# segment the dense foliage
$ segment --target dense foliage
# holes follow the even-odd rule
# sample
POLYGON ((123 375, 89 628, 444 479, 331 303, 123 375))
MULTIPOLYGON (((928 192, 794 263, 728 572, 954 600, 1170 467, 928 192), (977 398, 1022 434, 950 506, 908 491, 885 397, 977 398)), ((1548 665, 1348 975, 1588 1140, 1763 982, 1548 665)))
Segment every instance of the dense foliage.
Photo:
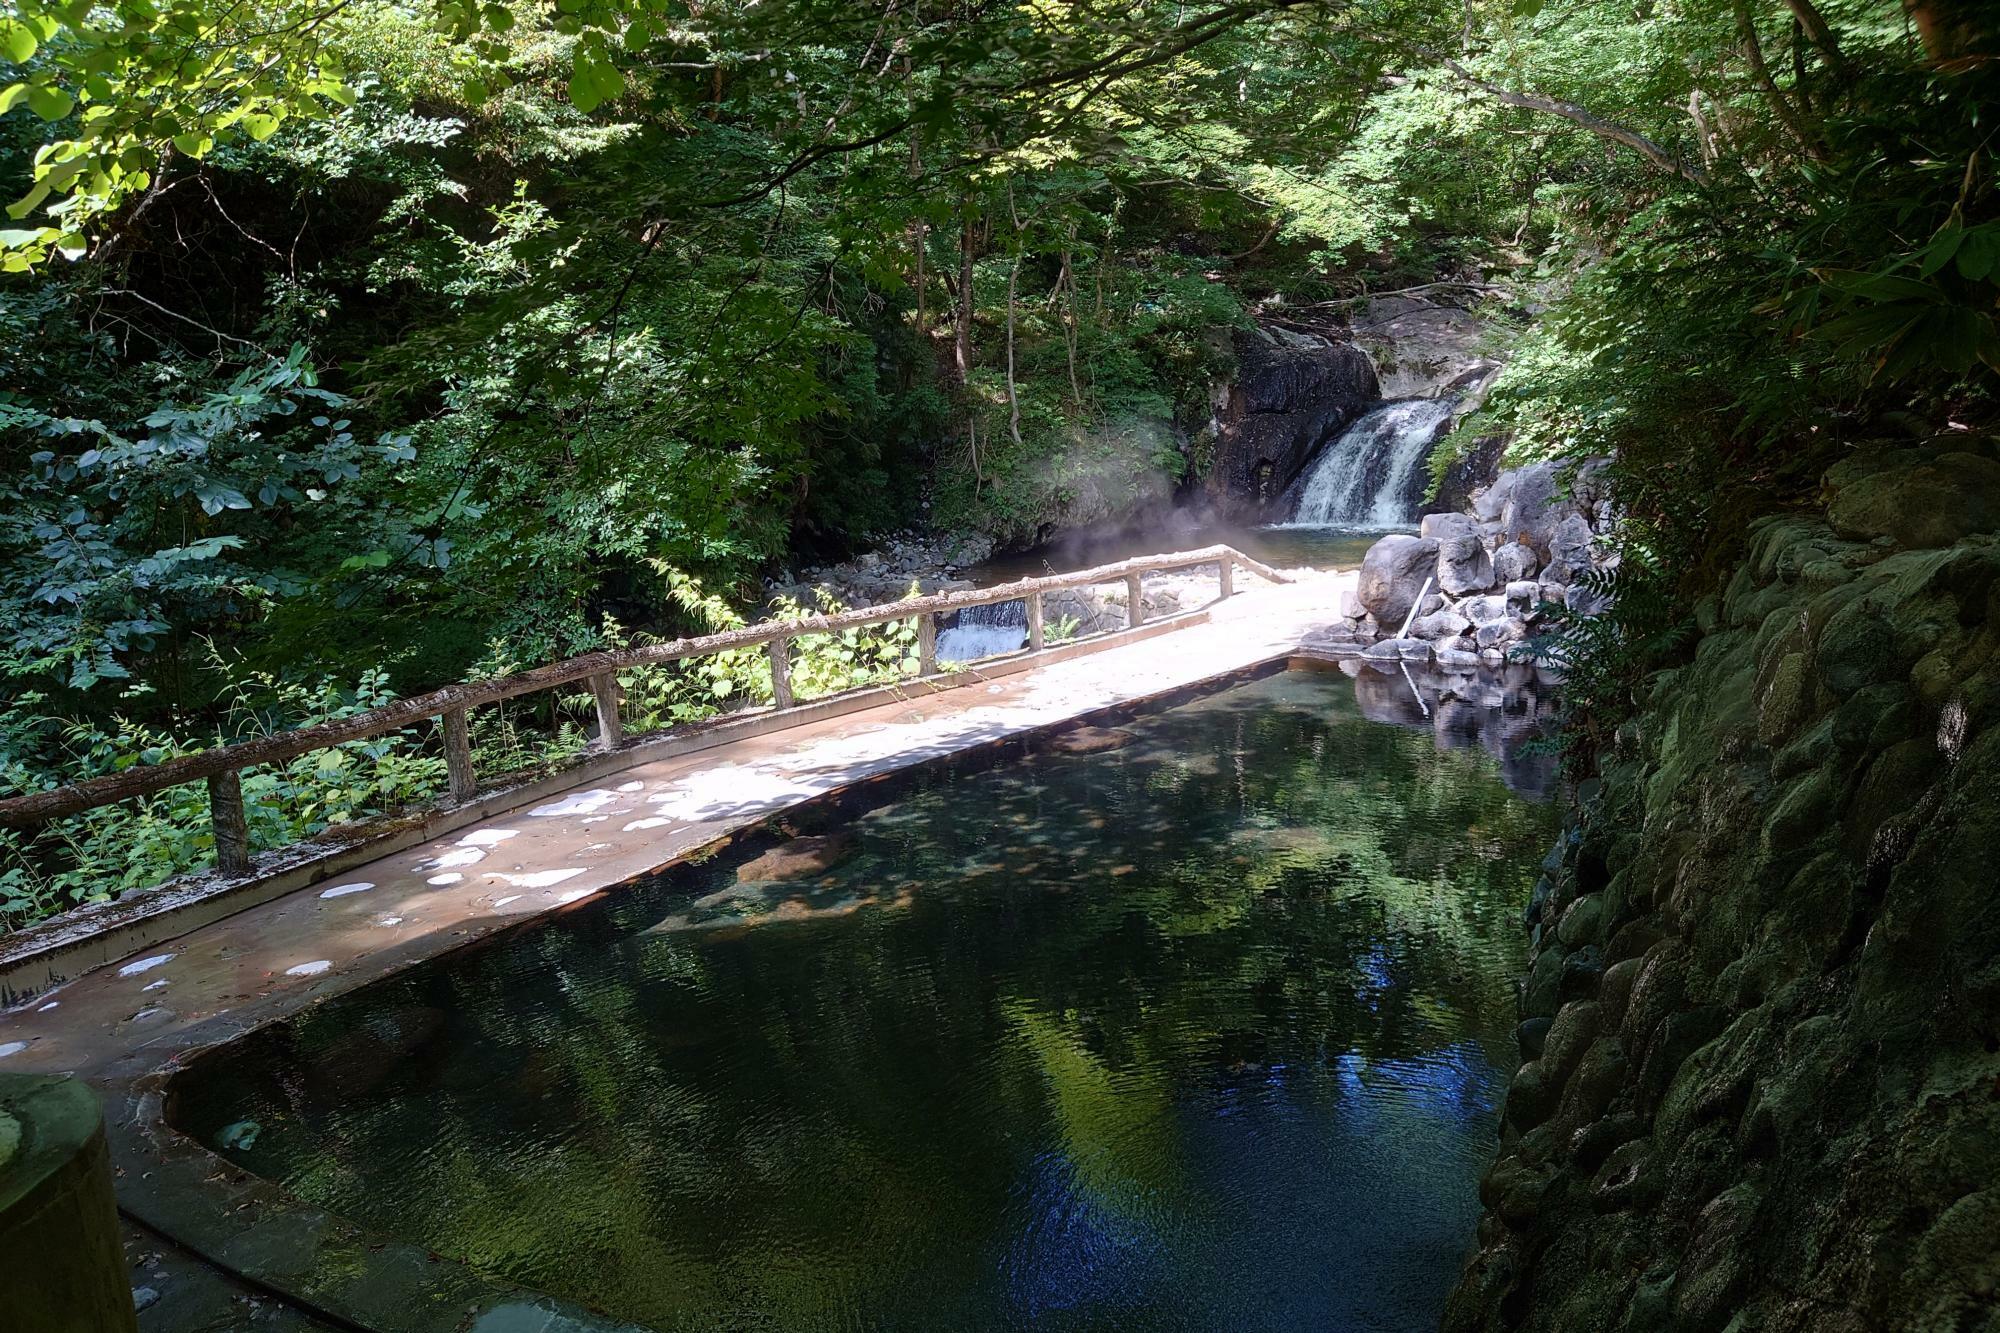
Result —
MULTIPOLYGON (((1965 0, 1690 0, 1680 3, 1244 0, 1212 7, 772 0, 511 2, 15 0, 0 22, 0 174, 14 203, 0 250, 0 574, 8 786, 34 786, 464 676, 702 623, 752 598, 758 575, 910 525, 983 529, 1017 545, 1169 495, 1202 469, 1210 384, 1230 362, 1228 330, 1252 315, 1336 323, 1358 293, 1451 279, 1534 321, 1469 437, 1505 428, 1522 454, 1617 452, 1632 516, 1623 579, 1660 585, 1611 629, 1612 647, 1671 644, 1687 581, 1722 558, 1743 513, 1806 493, 1828 454, 1889 431, 1986 430, 1999 347, 2000 219, 1992 189, 1993 33, 1985 6, 1965 0)), ((18 841, 2 874, 17 917, 199 861, 203 834, 175 831, 158 855, 71 829, 99 859, 65 879, 18 841)), ((293 820, 299 830, 405 798, 427 782, 435 738, 413 734, 367 800, 293 820)), ((1614 709, 1638 655, 1607 650, 1585 705, 1614 709)))

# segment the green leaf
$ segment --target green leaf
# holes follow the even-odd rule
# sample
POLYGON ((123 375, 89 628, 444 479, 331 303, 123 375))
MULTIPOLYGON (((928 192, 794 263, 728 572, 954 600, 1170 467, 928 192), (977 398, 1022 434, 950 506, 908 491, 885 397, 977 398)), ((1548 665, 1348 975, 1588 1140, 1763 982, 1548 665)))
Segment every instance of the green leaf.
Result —
POLYGON ((0 26, 0 50, 16 63, 25 63, 33 56, 39 45, 36 35, 23 23, 9 22, 0 26))
POLYGON ((26 83, 15 83, 0 89, 0 114, 5 114, 25 100, 30 90, 26 83))
POLYGON ((1532 18, 1539 14, 1543 7, 1543 0, 1514 0, 1512 11, 1516 18, 1532 18))
POLYGON ((1956 254, 1956 267, 1961 276, 1970 281, 1984 281, 1993 274, 1996 264, 2000 262, 2000 226, 1989 224, 1967 232, 1956 254))
POLYGON ((269 138, 281 124, 280 116, 263 113, 250 113, 242 117, 241 124, 252 140, 260 142, 269 138))
POLYGON ((74 108, 74 100, 65 90, 43 86, 32 86, 27 95, 28 105, 35 114, 46 121, 55 121, 66 117, 74 108))
POLYGON ((1966 234, 1962 228, 1954 223, 1942 229, 1922 253, 1919 271, 1920 277, 1929 278, 1951 261, 1966 234))

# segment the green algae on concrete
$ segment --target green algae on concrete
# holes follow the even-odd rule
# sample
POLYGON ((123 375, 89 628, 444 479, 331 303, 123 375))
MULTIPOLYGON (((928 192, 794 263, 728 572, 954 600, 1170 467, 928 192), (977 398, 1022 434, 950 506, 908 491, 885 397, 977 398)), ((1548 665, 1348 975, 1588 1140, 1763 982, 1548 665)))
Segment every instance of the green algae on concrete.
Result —
POLYGON ((96 1096, 82 1083, 65 1075, 0 1076, 0 1292, 6 1293, 7 1327, 44 1333, 119 1333, 136 1329, 131 1291, 127 1282, 101 1112, 96 1096))

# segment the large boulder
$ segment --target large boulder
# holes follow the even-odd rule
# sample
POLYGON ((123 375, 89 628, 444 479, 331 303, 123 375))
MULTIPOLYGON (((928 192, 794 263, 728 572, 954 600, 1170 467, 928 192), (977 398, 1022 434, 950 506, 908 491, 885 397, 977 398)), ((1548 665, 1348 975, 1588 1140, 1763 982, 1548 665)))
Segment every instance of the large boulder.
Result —
POLYGON ((1952 452, 1915 465, 1892 454, 1898 464, 1868 471, 1864 464, 1844 465, 1829 472, 1828 483, 1836 488, 1827 509, 1828 523, 1839 536, 1860 541, 1886 537, 1903 549, 1921 549, 1948 546, 1972 534, 2000 532, 2000 462, 1972 453, 1952 452))
POLYGON ((1463 513, 1451 512, 1438 512, 1425 515, 1420 521, 1419 536, 1428 538, 1444 539, 1463 536, 1479 537, 1480 533, 1479 525, 1473 518, 1463 513))
POLYGON ((1545 561, 1550 557, 1556 527, 1573 511, 1561 497, 1556 463, 1545 462, 1518 469, 1500 517, 1501 533, 1504 539, 1526 545, 1545 561))
POLYGON ((1517 542, 1506 542, 1497 547, 1492 553, 1493 578, 1495 583, 1508 583, 1531 578, 1540 570, 1541 562, 1532 548, 1517 542))
POLYGON ((1440 540, 1437 570, 1439 588, 1445 593, 1455 596, 1484 590, 1494 582, 1494 566, 1478 532, 1474 531, 1440 540))
POLYGON ((1579 513, 1569 513, 1555 527, 1549 537, 1549 567, 1559 572, 1555 576, 1568 581, 1592 566, 1591 554, 1594 538, 1589 522, 1579 513))
POLYGON ((1412 637, 1427 640, 1451 639, 1463 634, 1472 628, 1472 622, 1465 616, 1451 609, 1443 609, 1426 615, 1422 615, 1412 622, 1409 631, 1412 637))
POLYGON ((1365 555, 1359 575, 1356 597, 1380 625, 1399 628, 1415 604, 1427 581, 1435 577, 1439 544, 1436 539, 1394 533, 1377 541, 1365 555))
POLYGON ((1351 345, 1298 337, 1281 340, 1259 329, 1236 337, 1237 375, 1217 413, 1214 460, 1203 482, 1207 498, 1222 514, 1263 519, 1314 454, 1380 400, 1375 370, 1367 354, 1351 345))
POLYGON ((1502 516, 1514 486, 1516 473, 1508 470, 1499 474, 1489 486, 1475 492, 1471 498, 1471 509, 1474 516, 1483 523, 1497 522, 1502 516))

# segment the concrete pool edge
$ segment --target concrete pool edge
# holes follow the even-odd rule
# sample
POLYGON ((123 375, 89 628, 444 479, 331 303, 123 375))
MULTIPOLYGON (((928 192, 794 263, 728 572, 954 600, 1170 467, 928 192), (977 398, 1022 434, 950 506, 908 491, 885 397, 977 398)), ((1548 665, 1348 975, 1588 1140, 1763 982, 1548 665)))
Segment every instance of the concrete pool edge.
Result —
MULTIPOLYGON (((267 1002, 215 1016, 180 1034, 178 1048, 164 1063, 142 1046, 94 1078, 115 1111, 107 1128, 115 1163, 126 1169, 120 1192, 120 1210, 237 1279, 335 1325, 371 1333, 440 1333, 501 1327, 481 1320, 545 1315, 550 1333, 635 1329, 548 1294, 487 1277, 468 1264, 315 1207, 211 1152, 168 1122, 173 1083, 230 1046, 327 1000, 373 985, 396 973, 494 943, 521 929, 545 925, 561 913, 601 899, 603 894, 524 917, 467 939, 392 952, 377 969, 345 973, 329 988, 267 996, 267 1002)), ((862 774, 822 792, 749 817, 723 836, 678 853, 646 873, 656 874, 753 835, 769 824, 814 804, 838 804, 874 794, 871 789, 987 755, 1000 763, 1062 732, 1168 708, 1231 686, 1290 670, 1332 670, 1346 655, 1315 651, 1301 644, 1210 675, 1072 713, 1059 719, 921 758, 885 773, 862 774)))

